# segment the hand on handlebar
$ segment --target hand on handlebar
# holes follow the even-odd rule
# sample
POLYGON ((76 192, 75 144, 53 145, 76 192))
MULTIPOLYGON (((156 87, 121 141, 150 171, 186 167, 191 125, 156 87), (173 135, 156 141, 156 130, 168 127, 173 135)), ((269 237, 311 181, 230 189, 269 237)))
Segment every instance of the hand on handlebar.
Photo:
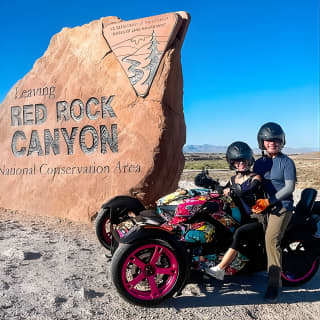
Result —
POLYGON ((195 185, 202 187, 207 188, 214 190, 216 190, 219 186, 219 182, 214 180, 209 176, 208 171, 209 170, 203 169, 202 172, 195 177, 195 185))
POLYGON ((230 194, 230 188, 228 187, 226 188, 224 188, 223 191, 223 195, 225 196, 229 196, 230 194))
POLYGON ((253 212, 258 214, 265 210, 270 204, 269 200, 267 199, 258 199, 255 204, 251 209, 252 211, 253 212))

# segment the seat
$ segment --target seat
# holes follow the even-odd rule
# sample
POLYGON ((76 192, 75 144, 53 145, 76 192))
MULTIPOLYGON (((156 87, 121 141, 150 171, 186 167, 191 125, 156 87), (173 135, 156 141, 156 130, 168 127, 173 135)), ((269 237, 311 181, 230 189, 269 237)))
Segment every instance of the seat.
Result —
POLYGON ((139 223, 144 223, 158 226, 166 222, 155 210, 143 210, 145 211, 141 211, 140 214, 136 217, 136 221, 139 223))
POLYGON ((167 216, 172 217, 170 218, 174 217, 177 207, 177 205, 161 205, 159 206, 158 207, 158 212, 167 216))

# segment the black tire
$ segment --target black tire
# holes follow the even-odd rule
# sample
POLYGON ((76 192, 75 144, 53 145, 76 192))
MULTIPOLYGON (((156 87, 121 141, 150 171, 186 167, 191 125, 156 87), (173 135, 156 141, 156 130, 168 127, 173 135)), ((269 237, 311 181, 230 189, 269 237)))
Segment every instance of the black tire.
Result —
POLYGON ((300 240, 296 241, 292 241, 288 244, 287 244, 283 250, 282 267, 282 271, 281 275, 283 286, 298 286, 303 284, 310 280, 317 273, 319 266, 319 261, 318 257, 310 253, 311 252, 307 244, 303 241, 300 240))
POLYGON ((127 244, 120 244, 113 257, 111 270, 113 282, 120 296, 130 303, 137 305, 150 307, 158 304, 170 297, 181 289, 187 276, 187 261, 181 250, 178 249, 178 246, 172 245, 167 241, 163 239, 144 239, 137 243, 127 244), (161 252, 153 265, 152 258, 157 252, 161 252), (168 274, 162 273, 157 273, 158 267, 162 270, 167 270, 168 274), (157 290, 152 289, 151 281, 154 281, 157 290), (134 261, 138 262, 143 261, 142 265, 138 266, 134 261), (132 285, 132 282, 136 282, 138 278, 140 279, 136 284, 132 285))
POLYGON ((111 249, 112 240, 112 236, 110 228, 110 210, 111 209, 107 208, 105 209, 101 209, 95 221, 96 233, 98 239, 102 246, 109 250, 111 249))
POLYGON ((110 226, 110 211, 114 210, 118 213, 116 222, 119 223, 123 219, 125 219, 130 211, 137 215, 143 210, 145 209, 143 205, 137 199, 126 196, 119 196, 112 199, 107 203, 103 205, 98 214, 95 221, 96 234, 98 239, 102 246, 109 250, 113 247, 115 249, 118 245, 117 241, 113 238, 111 233, 110 226))

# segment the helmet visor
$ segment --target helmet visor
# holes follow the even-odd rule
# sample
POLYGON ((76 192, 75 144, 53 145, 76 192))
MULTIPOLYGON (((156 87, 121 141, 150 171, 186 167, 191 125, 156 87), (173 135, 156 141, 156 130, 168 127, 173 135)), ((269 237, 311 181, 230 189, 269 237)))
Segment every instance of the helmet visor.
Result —
POLYGON ((249 163, 249 160, 248 159, 240 158, 242 159, 238 159, 232 160, 231 164, 232 163, 233 164, 242 162, 245 163, 249 163))
POLYGON ((264 139, 264 141, 268 142, 272 142, 280 144, 282 143, 282 140, 277 138, 271 138, 269 139, 264 139))
POLYGON ((233 164, 234 168, 240 171, 244 171, 248 169, 249 165, 249 160, 245 159, 237 159, 233 161, 232 162, 232 166, 233 164))

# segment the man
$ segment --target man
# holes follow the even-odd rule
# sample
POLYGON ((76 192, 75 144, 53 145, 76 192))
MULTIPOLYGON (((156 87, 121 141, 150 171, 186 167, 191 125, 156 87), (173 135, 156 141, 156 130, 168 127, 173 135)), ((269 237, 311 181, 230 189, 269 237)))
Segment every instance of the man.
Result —
POLYGON ((280 244, 286 229, 291 219, 293 207, 293 193, 296 181, 296 170, 294 161, 280 151, 285 146, 285 134, 280 125, 270 122, 263 125, 260 129, 257 136, 259 147, 262 151, 262 157, 256 161, 253 170, 262 177, 262 186, 268 198, 257 200, 254 212, 258 213, 268 206, 272 206, 265 235, 267 256, 268 260, 268 286, 265 295, 265 299, 269 302, 276 302, 279 294, 279 289, 281 286, 281 269, 282 261, 280 244))

